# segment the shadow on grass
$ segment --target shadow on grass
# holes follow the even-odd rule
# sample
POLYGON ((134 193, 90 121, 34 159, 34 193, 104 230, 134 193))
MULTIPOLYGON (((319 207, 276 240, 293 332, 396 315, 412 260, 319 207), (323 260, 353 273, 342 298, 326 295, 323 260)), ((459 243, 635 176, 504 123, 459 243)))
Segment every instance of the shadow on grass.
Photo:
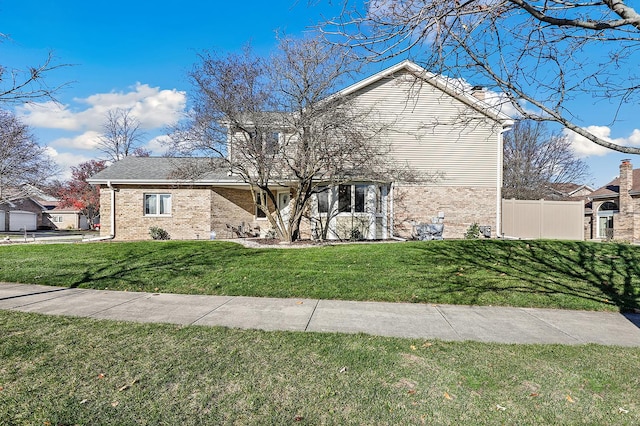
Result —
POLYGON ((568 296, 597 304, 604 304, 617 307, 620 312, 638 312, 640 292, 640 249, 631 245, 549 241, 520 241, 478 240, 450 242, 445 249, 434 244, 415 245, 418 249, 424 251, 424 258, 437 264, 451 263, 453 258, 463 268, 472 268, 478 276, 493 277, 476 280, 466 278, 458 280, 454 285, 443 286, 440 291, 462 291, 468 299, 466 303, 472 304, 488 292, 522 294, 526 293, 554 297, 568 296))
MULTIPOLYGON (((88 265, 68 286, 72 288, 87 286, 93 288, 107 288, 115 285, 115 289, 126 288, 140 290, 153 291, 155 287, 161 287, 163 291, 180 290, 165 286, 166 282, 175 279, 192 280, 195 284, 203 276, 214 270, 224 271, 244 257, 253 257, 261 255, 261 251, 247 249, 237 244, 205 244, 199 245, 168 242, 159 242, 152 244, 120 243, 117 256, 88 265)), ((208 283, 200 283, 208 286, 212 291, 216 288, 208 283)))

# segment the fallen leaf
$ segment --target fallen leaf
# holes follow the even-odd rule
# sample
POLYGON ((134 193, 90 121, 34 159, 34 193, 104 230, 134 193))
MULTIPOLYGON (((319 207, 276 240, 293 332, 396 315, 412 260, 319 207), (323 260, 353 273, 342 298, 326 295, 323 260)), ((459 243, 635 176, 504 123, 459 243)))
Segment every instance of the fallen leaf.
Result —
POLYGON ((122 387, 117 390, 119 391, 123 391, 129 388, 134 385, 134 384, 138 382, 138 379, 134 379, 130 384, 126 384, 122 386, 122 387))
POLYGON ((347 371, 347 367, 346 366, 342 367, 339 371, 339 373, 345 373, 347 371))
POLYGON ((89 401, 86 399, 84 399, 80 401, 80 404, 84 404, 89 401))
POLYGON ((304 418, 301 416, 295 416, 294 419, 295 422, 299 422, 303 420, 304 418))
POLYGON ((410 348, 410 349, 414 351, 418 349, 416 347, 415 345, 411 345, 410 348))
POLYGON ((627 410, 621 407, 619 407, 618 410, 620 413, 625 414, 629 413, 629 410, 627 410))
POLYGON ((496 404, 496 409, 500 411, 505 411, 506 409, 507 408, 498 404, 496 404))
POLYGON ((299 301, 295 303, 298 305, 301 305, 305 302, 299 301))
POLYGON ((117 401, 115 401, 111 403, 112 408, 113 407, 117 407, 119 404, 119 402, 117 401))
POLYGON ((446 392, 444 394, 444 398, 450 400, 454 399, 446 392))
POLYGON ((98 379, 101 379, 105 377, 105 374, 101 373, 97 375, 98 379))
POLYGON ((575 403, 575 400, 569 395, 567 395, 566 398, 567 401, 573 403, 575 403))
POLYGON ((412 395, 416 393, 416 390, 414 389, 412 389, 408 391, 408 394, 412 395))
POLYGON ((539 393, 532 393, 531 392, 530 397, 538 397, 539 395, 539 393))
POLYGON ((433 345, 431 342, 426 342, 424 343, 423 343, 422 347, 424 348, 429 347, 433 345))

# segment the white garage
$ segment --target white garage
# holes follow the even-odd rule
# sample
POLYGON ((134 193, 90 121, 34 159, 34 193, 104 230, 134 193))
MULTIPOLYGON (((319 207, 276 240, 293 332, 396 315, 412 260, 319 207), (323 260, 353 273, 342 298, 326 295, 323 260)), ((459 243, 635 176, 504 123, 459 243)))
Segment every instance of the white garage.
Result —
POLYGON ((32 231, 37 230, 37 214, 32 212, 24 211, 9 211, 9 231, 32 231))

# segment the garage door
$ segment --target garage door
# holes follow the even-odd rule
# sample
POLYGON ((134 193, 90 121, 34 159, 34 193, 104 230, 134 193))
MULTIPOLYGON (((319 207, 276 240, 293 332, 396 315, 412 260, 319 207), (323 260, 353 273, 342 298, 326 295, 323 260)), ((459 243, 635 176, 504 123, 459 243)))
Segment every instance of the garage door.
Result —
POLYGON ((9 231, 21 231, 25 230, 29 231, 33 231, 37 229, 37 214, 35 213, 24 211, 10 211, 9 214, 9 231))
POLYGON ((0 231, 4 231, 6 230, 5 223, 6 212, 4 210, 0 210, 0 231))

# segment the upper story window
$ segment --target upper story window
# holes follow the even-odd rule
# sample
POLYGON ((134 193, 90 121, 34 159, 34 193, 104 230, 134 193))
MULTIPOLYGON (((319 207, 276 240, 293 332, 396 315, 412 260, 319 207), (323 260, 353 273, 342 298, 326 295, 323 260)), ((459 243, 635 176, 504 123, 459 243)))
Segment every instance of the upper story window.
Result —
POLYGON ((144 194, 144 216, 167 216, 171 215, 171 194, 144 194))

